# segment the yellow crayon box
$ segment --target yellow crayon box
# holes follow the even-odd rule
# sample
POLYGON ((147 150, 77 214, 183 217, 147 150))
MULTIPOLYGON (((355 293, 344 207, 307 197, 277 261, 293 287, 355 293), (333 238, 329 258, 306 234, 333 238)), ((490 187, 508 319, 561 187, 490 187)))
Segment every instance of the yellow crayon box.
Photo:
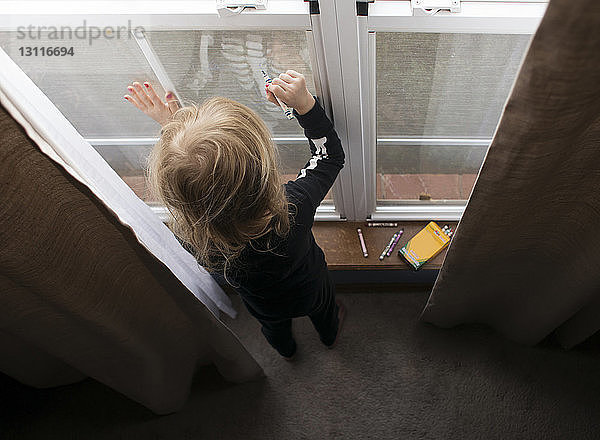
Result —
POLYGON ((447 227, 441 228, 433 221, 411 238, 406 245, 399 249, 398 254, 413 270, 418 270, 429 260, 434 257, 448 245, 451 239, 452 231, 447 227))

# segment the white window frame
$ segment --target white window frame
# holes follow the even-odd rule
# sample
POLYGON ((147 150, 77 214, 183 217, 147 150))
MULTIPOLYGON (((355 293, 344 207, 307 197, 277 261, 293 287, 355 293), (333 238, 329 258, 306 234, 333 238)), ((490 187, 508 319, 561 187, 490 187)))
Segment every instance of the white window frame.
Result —
MULTIPOLYGON (((534 33, 547 6, 547 0, 461 0, 461 13, 440 12, 432 16, 413 16, 409 0, 377 0, 369 5, 368 16, 357 17, 355 0, 319 0, 320 14, 310 15, 308 3, 303 0, 268 0, 267 10, 247 10, 236 16, 221 18, 217 13, 215 0, 145 1, 32 1, 14 0, 1 2, 0 30, 14 30, 24 22, 35 26, 80 25, 85 19, 87 26, 127 26, 129 21, 148 30, 182 29, 191 30, 289 29, 306 31, 317 93, 328 115, 333 120, 346 152, 346 164, 334 186, 334 205, 324 203, 317 211, 316 220, 360 220, 371 219, 420 220, 430 219, 458 220, 464 211, 465 201, 430 202, 407 201, 397 205, 376 206, 376 143, 383 142, 402 144, 413 140, 401 137, 376 140, 375 32, 425 32, 534 33)), ((137 139, 88 139, 94 145, 149 145, 155 138, 137 139)), ((148 60, 152 68, 160 70, 155 60, 148 60)), ((285 142, 306 142, 303 137, 285 142)), ((480 144, 489 144, 490 139, 481 139, 480 144)), ((459 143, 457 139, 449 139, 448 144, 459 143)), ((164 214, 164 210, 156 209, 159 214, 164 214)))
MULTIPOLYGON (((174 29, 181 30, 250 30, 254 29, 285 30, 302 30, 306 31, 317 95, 327 109, 331 108, 329 86, 322 55, 323 39, 314 37, 308 3, 303 0, 270 0, 265 10, 247 9, 235 16, 220 17, 216 9, 216 0, 152 1, 64 1, 21 1, 3 1, 0 19, 0 30, 16 31, 24 23, 37 27, 62 26, 78 27, 84 24, 101 28, 108 26, 140 26, 149 31, 174 29)), ((349 185, 343 185, 338 178, 333 191, 334 204, 325 202, 318 208, 315 216, 315 220, 339 220, 345 217, 345 207, 343 200, 353 200, 349 185), (344 190, 349 192, 344 198, 344 190)), ((86 139, 94 146, 127 145, 133 148, 153 145, 158 138, 86 139)), ((153 53, 150 43, 145 38, 140 49, 161 82, 171 82, 153 53)), ((274 142, 298 143, 306 147, 306 138, 300 136, 287 138, 273 137, 274 142)), ((152 207, 154 212, 164 220, 168 220, 168 211, 163 207, 152 207)))
MULTIPOLYGON (((455 13, 441 11, 432 16, 413 16, 410 1, 376 1, 369 8, 367 23, 359 26, 361 30, 360 49, 367 61, 361 68, 361 80, 360 87, 364 94, 363 99, 368 103, 362 108, 368 108, 371 112, 363 112, 361 122, 363 126, 369 127, 364 134, 363 161, 367 178, 365 188, 367 217, 376 220, 459 220, 466 206, 466 201, 403 201, 395 205, 389 203, 377 206, 376 193, 376 145, 381 143, 414 144, 414 139, 400 137, 381 139, 376 139, 375 65, 376 61, 375 44, 376 32, 412 32, 534 34, 547 6, 547 0, 517 0, 507 1, 499 0, 461 1, 461 12, 455 13)), ((445 145, 472 145, 489 146, 491 139, 454 139, 447 139, 445 145)), ((438 145, 441 140, 432 140, 427 145, 438 145)), ((427 140, 421 140, 417 142, 424 145, 427 140)), ((353 187, 354 191, 361 191, 360 187, 353 187)))
POLYGON ((130 19, 136 25, 152 30, 161 29, 199 30, 220 29, 250 29, 259 27, 266 29, 310 29, 309 6, 302 0, 271 0, 265 10, 247 9, 237 16, 220 17, 216 9, 216 0, 198 0, 150 1, 130 0, 125 1, 93 0, 80 1, 68 0, 45 1, 13 0, 8 1, 2 0, 1 5, 0 28, 14 28, 23 22, 22 18, 27 17, 27 23, 36 26, 80 26, 85 18, 88 26, 108 26, 127 25, 130 19))

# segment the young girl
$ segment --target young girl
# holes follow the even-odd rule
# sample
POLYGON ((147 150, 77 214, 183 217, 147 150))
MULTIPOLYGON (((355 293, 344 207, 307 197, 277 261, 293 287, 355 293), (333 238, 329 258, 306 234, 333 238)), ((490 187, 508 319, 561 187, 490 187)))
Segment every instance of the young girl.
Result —
POLYGON ((281 185, 277 150, 263 121, 248 107, 226 98, 216 97, 205 101, 202 105, 179 108, 171 93, 167 93, 165 103, 156 93, 150 84, 133 83, 125 99, 162 125, 161 136, 149 158, 148 176, 151 188, 170 211, 174 220, 172 226, 178 237, 192 248, 199 263, 213 273, 221 273, 238 292, 249 312, 261 322, 263 334, 271 345, 286 359, 291 359, 297 349, 291 330, 291 318, 309 315, 323 343, 331 348, 337 343, 345 313, 343 305, 336 301, 323 252, 316 243, 311 230, 316 209, 331 187, 344 164, 344 154, 339 138, 323 109, 307 89, 304 76, 289 69, 266 87, 267 98, 276 105, 275 96, 292 108, 309 141, 312 156, 295 180, 281 185))

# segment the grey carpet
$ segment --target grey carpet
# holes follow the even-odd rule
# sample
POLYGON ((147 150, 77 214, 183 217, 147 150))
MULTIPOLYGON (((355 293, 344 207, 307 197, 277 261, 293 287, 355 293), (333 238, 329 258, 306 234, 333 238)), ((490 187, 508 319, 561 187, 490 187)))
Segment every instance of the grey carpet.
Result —
POLYGON ((295 320, 294 330, 299 346, 296 362, 289 363, 280 358, 263 339, 257 323, 244 311, 236 321, 227 321, 265 369, 268 378, 257 382, 239 385, 224 382, 213 368, 204 367, 184 410, 173 415, 158 417, 93 380, 51 390, 38 390, 25 387, 6 377, 0 378, 0 439, 84 438, 89 439, 335 439, 579 439, 600 438, 600 353, 597 338, 568 353, 548 342, 534 348, 520 346, 502 339, 484 327, 468 326, 445 330, 418 322, 418 316, 427 299, 427 291, 396 293, 341 294, 349 312, 340 345, 330 351, 321 345, 308 319, 295 320))

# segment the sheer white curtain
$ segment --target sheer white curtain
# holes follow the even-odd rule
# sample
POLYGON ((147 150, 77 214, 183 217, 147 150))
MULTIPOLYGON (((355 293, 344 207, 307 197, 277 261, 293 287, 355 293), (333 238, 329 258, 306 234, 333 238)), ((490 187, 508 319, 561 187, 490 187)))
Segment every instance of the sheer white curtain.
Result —
POLYGON ((256 379, 263 371, 236 337, 218 318, 220 311, 236 315, 227 296, 145 204, 141 201, 4 52, 0 50, 0 189, 2 196, 0 227, 0 370, 23 383, 38 387, 51 387, 75 382, 85 377, 92 377, 160 414, 176 411, 185 404, 198 365, 213 364, 226 379, 239 382, 256 379))
POLYGON ((12 60, 0 47, 0 91, 2 95, 2 103, 12 116, 21 123, 31 138, 39 145, 43 152, 60 164, 72 175, 91 189, 94 194, 118 217, 121 222, 131 228, 143 246, 165 264, 184 285, 218 317, 219 309, 234 318, 236 313, 229 299, 213 279, 178 242, 171 232, 152 211, 125 183, 92 146, 86 141, 43 93, 12 60))

